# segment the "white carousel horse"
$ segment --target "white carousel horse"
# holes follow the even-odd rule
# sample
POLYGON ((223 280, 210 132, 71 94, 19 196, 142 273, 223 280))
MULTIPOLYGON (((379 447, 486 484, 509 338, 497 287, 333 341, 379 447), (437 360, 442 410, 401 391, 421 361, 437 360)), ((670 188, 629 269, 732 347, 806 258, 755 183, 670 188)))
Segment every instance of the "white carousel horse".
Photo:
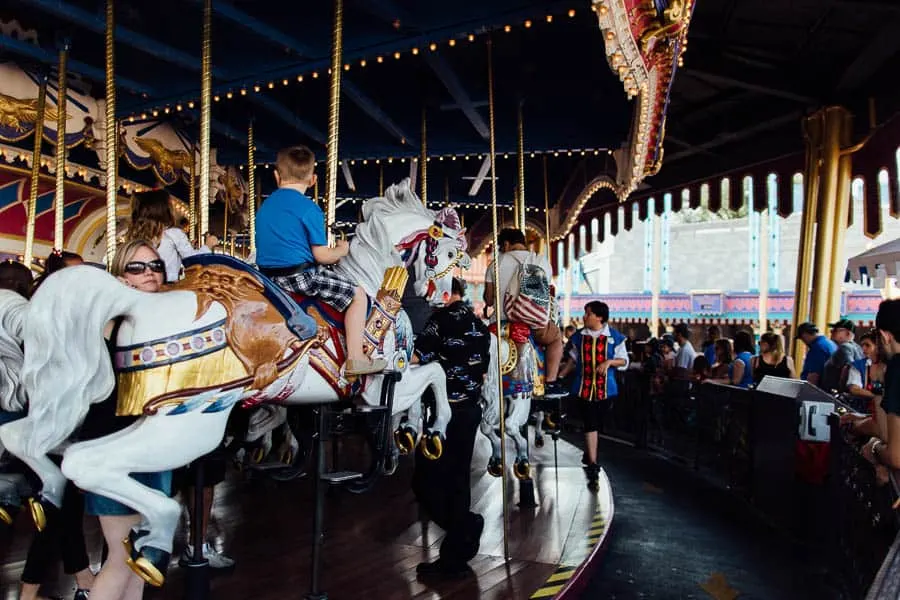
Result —
MULTIPOLYGON (((164 471, 180 467, 213 450, 221 442, 229 413, 236 403, 276 402, 287 405, 337 402, 340 397, 334 379, 322 376, 314 363, 326 353, 342 356, 340 334, 319 322, 317 337, 305 340, 291 334, 276 310, 255 274, 229 269, 190 267, 194 288, 179 283, 174 291, 147 294, 127 287, 105 272, 87 266, 64 269, 47 279, 29 303, 24 330, 25 362, 21 373, 29 401, 29 416, 0 428, 0 440, 42 479, 41 499, 31 504, 36 523, 61 503, 66 477, 82 489, 120 501, 142 514, 142 521, 125 542, 135 571, 153 585, 162 585, 181 508, 176 501, 129 478, 130 473, 164 471), (68 447, 60 470, 47 457, 47 452, 68 438, 85 417, 91 404, 108 399, 115 379, 102 332, 107 323, 119 315, 125 317, 116 340, 120 414, 143 415, 132 426, 111 435, 68 447), (274 358, 248 367, 247 343, 256 352, 274 358), (254 329, 240 329, 259 316, 268 319, 254 329)), ((450 271, 467 260, 464 233, 453 210, 429 211, 410 189, 408 179, 363 206, 364 220, 337 270, 375 296, 387 269, 412 264, 424 267, 424 277, 416 279, 415 289, 432 301, 450 298, 450 271)), ((422 440, 424 449, 437 456, 450 415, 444 373, 438 364, 409 366, 412 341, 406 317, 401 311, 374 346, 374 353, 385 357, 390 367, 404 373, 394 392, 394 412, 405 412, 418 403, 424 390, 431 386, 436 398, 436 420, 422 440)), ((367 404, 378 405, 384 374, 366 377, 360 396, 367 404)))
MULTIPOLYGON (((505 430, 515 443, 516 455, 512 471, 516 477, 523 480, 530 478, 530 464, 527 439, 522 434, 522 429, 527 423, 530 414, 536 376, 539 376, 537 358, 531 343, 524 344, 521 350, 517 350, 516 344, 504 336, 500 344, 500 363, 504 374, 505 430)), ((492 454, 487 467, 488 474, 501 477, 504 467, 501 462, 501 441, 498 433, 500 425, 500 406, 498 390, 497 345, 497 336, 491 333, 490 365, 482 388, 483 414, 480 430, 490 441, 492 448, 492 454)))

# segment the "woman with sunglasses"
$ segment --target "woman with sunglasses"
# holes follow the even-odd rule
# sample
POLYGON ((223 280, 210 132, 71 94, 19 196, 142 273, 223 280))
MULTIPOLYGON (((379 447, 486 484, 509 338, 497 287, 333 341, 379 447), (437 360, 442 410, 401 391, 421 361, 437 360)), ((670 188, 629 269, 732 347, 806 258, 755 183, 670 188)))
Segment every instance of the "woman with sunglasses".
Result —
POLYGON ((219 243, 218 238, 210 233, 205 236, 205 245, 198 249, 194 249, 183 229, 178 227, 171 210, 169 193, 163 189, 135 193, 133 203, 132 221, 126 236, 126 240, 143 240, 151 245, 165 264, 165 282, 174 282, 179 280, 183 259, 197 254, 208 253, 219 243))
MULTIPOLYGON (((140 516, 129 507, 109 498, 91 493, 85 493, 86 513, 98 517, 106 544, 108 556, 94 582, 90 594, 91 600, 139 600, 143 597, 144 581, 127 566, 122 540, 127 537, 131 529, 140 522, 140 516)), ((124 284, 141 291, 151 293, 157 293, 163 284, 166 268, 158 253, 147 241, 133 240, 118 249, 111 266, 111 272, 124 284)), ((138 418, 115 416, 117 391, 115 387, 108 399, 91 406, 80 432, 80 441, 95 439, 114 433, 132 424, 138 418)), ((172 472, 168 471, 160 473, 137 473, 130 475, 142 484, 166 494, 171 495, 172 472)), ((106 332, 111 360, 115 350, 115 341, 122 319, 118 319, 107 325, 106 332)))

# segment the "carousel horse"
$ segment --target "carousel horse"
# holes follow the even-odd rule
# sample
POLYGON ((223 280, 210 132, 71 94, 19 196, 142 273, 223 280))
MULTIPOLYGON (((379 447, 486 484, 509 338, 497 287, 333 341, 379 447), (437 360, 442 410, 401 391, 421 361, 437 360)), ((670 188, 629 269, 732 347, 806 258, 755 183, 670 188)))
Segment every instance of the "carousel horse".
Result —
MULTIPOLYGON (((530 463, 527 440, 522 431, 531 413, 532 397, 544 395, 543 373, 544 359, 543 353, 532 337, 520 349, 508 336, 508 324, 501 329, 499 361, 505 402, 505 432, 515 442, 516 452, 513 473, 520 480, 530 479, 530 463)), ((501 476, 504 468, 501 462, 501 441, 499 436, 500 416, 497 375, 497 346, 496 335, 492 333, 490 364, 482 390, 483 414, 480 430, 490 441, 493 451, 487 467, 488 474, 497 477, 501 476)), ((543 412, 539 412, 536 434, 536 445, 543 446, 543 440, 540 425, 544 418, 543 412)))
MULTIPOLYGON (((367 376, 362 382, 345 380, 341 367, 345 354, 339 314, 308 298, 295 305, 280 288, 241 261, 218 255, 200 255, 192 266, 186 261, 186 278, 166 290, 152 295, 124 286, 114 277, 91 266, 69 267, 48 278, 31 300, 25 318, 23 380, 30 406, 27 417, 0 427, 0 441, 35 472, 43 483, 40 496, 30 501, 32 515, 39 526, 61 506, 66 477, 82 489, 120 501, 142 514, 142 520, 124 541, 131 567, 150 584, 163 585, 181 508, 178 502, 137 482, 129 473, 167 471, 184 465, 213 450, 221 443, 230 411, 239 402, 248 407, 267 402, 289 405, 335 403, 356 391, 366 404, 378 405, 386 374, 367 376), (86 416, 90 404, 106 400, 114 386, 114 374, 103 335, 105 325, 118 316, 124 317, 116 342, 115 369, 118 380, 117 414, 141 416, 133 425, 106 437, 74 444, 65 451, 61 471, 46 455, 70 436, 86 416)), ((452 268, 466 263, 464 230, 452 208, 435 213, 424 206, 405 181, 366 203, 349 254, 334 268, 360 285, 372 300, 365 333, 369 353, 386 358, 390 368, 403 374, 392 395, 395 415, 418 404, 425 389, 431 387, 436 399, 436 418, 420 440, 424 455, 439 458, 450 413, 444 372, 437 363, 411 367, 412 337, 408 319, 399 307, 408 266, 416 265, 415 291, 435 304, 449 299, 452 268)))
MULTIPOLYGON (((24 356, 21 345, 24 317, 29 302, 16 292, 0 288, 0 418, 5 422, 15 419, 25 411, 26 399, 24 388, 21 384, 20 377, 24 356)), ((13 471, 4 472, 5 465, 0 465, 0 521, 8 525, 12 523, 12 515, 23 505, 23 499, 27 497, 31 491, 26 479, 21 473, 13 471)), ((5 450, 0 447, 0 455, 5 454, 5 450)))

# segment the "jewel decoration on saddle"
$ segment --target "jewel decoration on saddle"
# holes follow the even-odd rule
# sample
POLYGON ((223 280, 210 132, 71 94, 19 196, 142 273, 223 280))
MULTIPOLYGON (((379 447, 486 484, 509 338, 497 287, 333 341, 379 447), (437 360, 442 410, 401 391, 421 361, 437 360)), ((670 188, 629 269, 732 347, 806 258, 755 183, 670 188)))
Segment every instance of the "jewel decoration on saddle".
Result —
POLYGON ((166 365, 202 356, 223 349, 227 344, 224 327, 225 318, 205 327, 186 332, 176 337, 162 339, 136 345, 117 348, 115 354, 115 368, 118 373, 124 373, 166 365))
POLYGON ((655 175, 662 166, 666 116, 669 95, 677 68, 682 66, 682 58, 687 46, 687 37, 695 0, 593 0, 593 5, 605 42, 607 59, 611 68, 619 77, 629 98, 637 98, 628 142, 613 154, 618 170, 614 187, 615 192, 622 202, 638 187, 645 177, 655 175))

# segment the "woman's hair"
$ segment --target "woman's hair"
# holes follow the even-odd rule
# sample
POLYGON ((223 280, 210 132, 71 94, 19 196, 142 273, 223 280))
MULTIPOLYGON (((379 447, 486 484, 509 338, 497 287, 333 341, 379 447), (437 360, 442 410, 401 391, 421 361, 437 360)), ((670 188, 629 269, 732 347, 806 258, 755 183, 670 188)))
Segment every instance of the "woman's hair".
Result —
POLYGON ((693 365, 693 369, 694 373, 704 373, 710 369, 710 365, 708 360, 704 354, 700 354, 695 357, 693 365))
POLYGON ((731 340, 724 338, 720 338, 715 341, 716 354, 718 359, 720 351, 723 358, 721 362, 724 364, 730 364, 733 360, 733 349, 731 340))
POLYGON ((745 352, 754 353, 754 346, 753 339, 750 333, 746 331, 739 331, 735 334, 734 343, 734 351, 735 355, 745 352))
POLYGON ((158 245, 163 232, 167 229, 173 227, 175 223, 169 202, 169 192, 163 189, 135 193, 133 199, 133 206, 131 222, 126 235, 126 240, 143 240, 150 243, 150 247, 154 248, 158 245))
POLYGON ((761 335, 760 340, 760 344, 766 344, 775 359, 775 363, 778 364, 783 360, 785 353, 783 339, 780 335, 770 332, 768 332, 761 335))
POLYGON ((79 254, 67 251, 54 250, 47 258, 44 265, 44 269, 42 274, 34 283, 32 289, 33 294, 46 279, 52 274, 70 265, 68 261, 78 260, 77 261, 83 262, 83 258, 79 254))
POLYGON ((18 293, 26 299, 30 297, 34 280, 31 271, 22 263, 7 260, 0 263, 0 289, 7 289, 18 293))
POLYGON ((861 346, 863 342, 868 341, 875 347, 875 361, 881 363, 887 362, 882 345, 879 342, 878 330, 872 330, 862 335, 859 339, 859 343, 861 346))
POLYGON ((125 267, 133 258, 138 249, 142 247, 147 247, 159 257, 158 253, 151 243, 145 240, 139 239, 129 241, 117 248, 116 253, 110 266, 110 271, 112 275, 119 277, 124 276, 125 272, 125 267))

